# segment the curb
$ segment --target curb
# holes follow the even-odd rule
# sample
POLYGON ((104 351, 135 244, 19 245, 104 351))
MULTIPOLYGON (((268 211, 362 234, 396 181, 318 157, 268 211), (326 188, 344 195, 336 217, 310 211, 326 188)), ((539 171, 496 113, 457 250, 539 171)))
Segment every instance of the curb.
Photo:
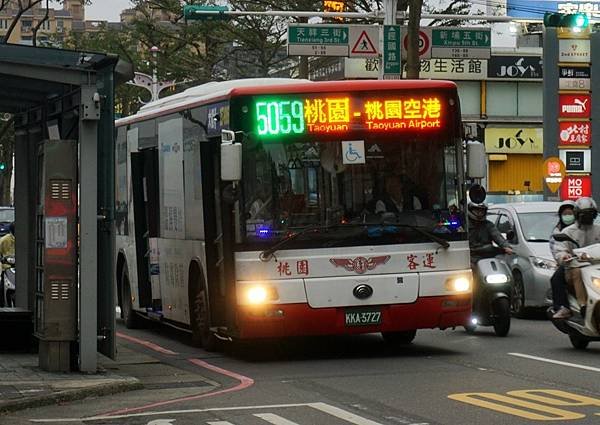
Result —
POLYGON ((64 402, 80 400, 92 396, 103 396, 130 391, 137 390, 143 388, 142 382, 136 378, 129 377, 123 379, 88 387, 58 391, 48 394, 7 401, 0 401, 0 414, 10 412, 36 407, 44 406, 64 402))

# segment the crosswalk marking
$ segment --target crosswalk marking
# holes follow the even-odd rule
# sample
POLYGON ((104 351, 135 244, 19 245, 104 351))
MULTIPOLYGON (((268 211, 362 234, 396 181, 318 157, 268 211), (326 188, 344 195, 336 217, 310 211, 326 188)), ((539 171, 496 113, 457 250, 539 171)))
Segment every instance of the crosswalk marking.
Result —
POLYGON ((309 406, 316 409, 356 425, 383 425, 381 424, 351 413, 345 410, 338 408, 334 406, 319 402, 320 403, 310 403, 309 406))
POLYGON ((265 414, 254 414, 254 416, 262 419, 272 424, 277 425, 298 425, 297 423, 286 419, 275 414, 267 413, 263 413, 265 414))

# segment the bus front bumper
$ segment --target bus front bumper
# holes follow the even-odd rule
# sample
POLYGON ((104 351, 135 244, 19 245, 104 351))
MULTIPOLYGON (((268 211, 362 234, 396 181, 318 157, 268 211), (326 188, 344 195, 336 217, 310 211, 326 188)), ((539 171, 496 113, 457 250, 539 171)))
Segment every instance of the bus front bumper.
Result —
POLYGON ((354 310, 345 308, 312 308, 307 303, 291 304, 271 304, 258 307, 238 306, 238 331, 233 336, 242 339, 267 338, 276 338, 294 336, 333 335, 404 331, 408 330, 437 328, 444 329, 469 324, 472 300, 471 294, 448 296, 422 297, 413 303, 375 306, 370 306, 363 308, 370 311, 380 311, 381 315, 380 323, 375 325, 346 325, 346 312, 354 310))

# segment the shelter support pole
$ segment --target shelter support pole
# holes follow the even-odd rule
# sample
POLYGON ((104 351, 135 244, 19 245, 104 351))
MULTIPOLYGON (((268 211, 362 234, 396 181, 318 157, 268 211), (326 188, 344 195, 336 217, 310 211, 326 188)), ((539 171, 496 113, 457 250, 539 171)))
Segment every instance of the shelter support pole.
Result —
POLYGON ((97 343, 98 339, 97 326, 97 296, 98 274, 97 252, 98 242, 98 207, 97 203, 98 189, 98 164, 97 160, 98 144, 98 119, 94 113, 89 111, 94 105, 94 94, 98 92, 95 85, 82 85, 81 90, 81 111, 79 133, 80 159, 80 238, 81 242, 80 257, 80 306, 86 306, 79 309, 80 323, 79 346, 80 355, 79 362, 79 369, 83 372, 97 372, 97 343))

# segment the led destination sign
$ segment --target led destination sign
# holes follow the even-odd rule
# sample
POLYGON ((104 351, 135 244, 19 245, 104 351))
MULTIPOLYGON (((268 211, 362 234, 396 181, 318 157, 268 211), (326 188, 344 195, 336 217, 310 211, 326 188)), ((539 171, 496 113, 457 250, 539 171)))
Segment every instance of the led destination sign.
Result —
POLYGON ((288 136, 342 134, 357 130, 380 132, 418 132, 441 129, 444 114, 442 97, 435 95, 405 95, 401 94, 382 97, 366 96, 362 98, 344 95, 333 95, 288 96, 279 99, 271 96, 267 98, 255 98, 252 106, 255 118, 254 133, 261 138, 280 136, 288 136))

